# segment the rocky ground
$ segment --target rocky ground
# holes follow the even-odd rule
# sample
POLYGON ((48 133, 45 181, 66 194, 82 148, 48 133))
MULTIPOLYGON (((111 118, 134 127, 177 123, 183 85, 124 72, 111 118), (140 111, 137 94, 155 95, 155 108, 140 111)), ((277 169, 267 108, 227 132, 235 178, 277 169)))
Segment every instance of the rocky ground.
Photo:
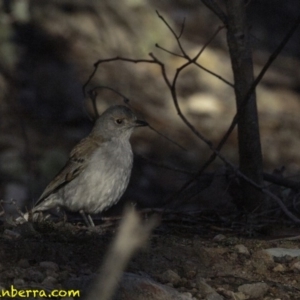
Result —
MULTIPOLYGON (((272 225, 273 231, 268 230, 268 234, 253 228, 251 235, 243 224, 234 229, 219 222, 209 222, 207 218, 199 217, 178 217, 163 219, 160 225, 154 230, 147 247, 134 256, 124 274, 116 299, 208 299, 212 300, 231 299, 300 299, 300 251, 299 246, 300 230, 296 228, 272 225)), ((93 231, 80 224, 43 222, 36 224, 27 223, 14 227, 5 225, 1 226, 0 275, 1 288, 9 289, 11 285, 21 290, 42 289, 49 292, 55 289, 79 289, 82 297, 89 289, 89 285, 95 277, 104 255, 116 231, 118 223, 101 223, 93 231)), ((71 297, 62 299, 77 299, 71 297)))

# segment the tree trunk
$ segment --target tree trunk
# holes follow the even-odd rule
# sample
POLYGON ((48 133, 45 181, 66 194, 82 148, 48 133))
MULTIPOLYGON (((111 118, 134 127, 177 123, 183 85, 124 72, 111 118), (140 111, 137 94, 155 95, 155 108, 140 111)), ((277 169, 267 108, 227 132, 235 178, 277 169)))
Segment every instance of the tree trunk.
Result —
MULTIPOLYGON (((226 0, 226 5, 228 17, 227 22, 227 38, 234 77, 236 101, 237 109, 239 113, 238 126, 239 162, 241 172, 258 184, 263 184, 263 163, 260 140, 255 91, 251 96, 244 109, 241 105, 254 79, 252 55, 245 8, 245 1, 241 0, 226 0)), ((264 196, 261 192, 245 181, 241 181, 244 199, 243 200, 243 205, 248 211, 252 211, 262 203, 264 196)))

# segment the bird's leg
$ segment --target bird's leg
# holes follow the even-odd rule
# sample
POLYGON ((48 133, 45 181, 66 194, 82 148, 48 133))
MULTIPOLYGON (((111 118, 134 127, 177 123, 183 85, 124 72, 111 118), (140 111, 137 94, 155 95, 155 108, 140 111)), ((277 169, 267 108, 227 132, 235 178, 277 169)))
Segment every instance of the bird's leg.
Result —
POLYGON ((90 226, 95 227, 95 225, 92 218, 90 214, 87 215, 87 216, 90 223, 90 226))
POLYGON ((79 211, 79 212, 84 220, 87 226, 89 227, 90 226, 89 221, 84 211, 82 210, 79 211))
POLYGON ((80 210, 79 212, 82 216, 85 222, 88 227, 95 227, 94 223, 90 215, 88 213, 87 217, 85 213, 83 210, 80 210))

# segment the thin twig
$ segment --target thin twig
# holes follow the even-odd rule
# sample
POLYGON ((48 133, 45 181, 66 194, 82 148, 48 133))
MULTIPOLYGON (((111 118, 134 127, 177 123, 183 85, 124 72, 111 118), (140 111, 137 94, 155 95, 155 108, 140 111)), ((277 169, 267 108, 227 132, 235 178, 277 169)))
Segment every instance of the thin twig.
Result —
POLYGON ((105 63, 112 62, 120 60, 128 62, 137 63, 155 63, 154 61, 145 59, 133 59, 121 57, 117 56, 117 57, 105 59, 101 59, 94 63, 94 69, 88 79, 84 84, 82 89, 83 91, 83 95, 86 96, 86 89, 88 85, 94 77, 97 71, 100 64, 105 63))
POLYGON ((100 86, 97 86, 90 90, 88 93, 92 93, 93 92, 97 89, 106 89, 112 91, 116 94, 122 97, 125 104, 128 104, 130 102, 129 98, 128 98, 123 94, 117 90, 108 86, 104 86, 98 85, 100 86))
POLYGON ((160 168, 162 168, 176 172, 177 172, 189 175, 194 175, 197 173, 191 171, 185 170, 178 168, 172 167, 162 163, 160 163, 156 161, 149 159, 149 158, 139 154, 134 154, 137 156, 141 158, 151 164, 160 168))
POLYGON ((225 83, 232 87, 234 87, 234 85, 225 79, 221 76, 200 65, 200 64, 196 62, 199 57, 207 47, 213 40, 221 30, 225 28, 224 26, 219 26, 212 36, 204 45, 200 50, 197 55, 193 58, 190 57, 184 49, 182 45, 180 40, 182 33, 178 36, 173 29, 164 18, 162 15, 161 16, 157 10, 156 12, 158 16, 168 28, 174 37, 182 54, 183 55, 177 54, 175 53, 162 47, 157 44, 156 45, 158 48, 170 54, 175 56, 184 58, 190 62, 191 62, 201 69, 214 76, 225 83))
POLYGON ((221 76, 210 70, 204 67, 197 62, 194 62, 195 65, 201 69, 212 75, 222 81, 226 84, 232 87, 234 87, 234 84, 233 84, 225 79, 221 76))
POLYGON ((160 15, 160 14, 156 9, 156 12, 158 16, 162 21, 168 28, 175 38, 177 42, 178 46, 180 49, 183 55, 186 57, 188 56, 180 42, 180 37, 181 39, 183 29, 182 29, 180 34, 178 36, 168 22, 166 21, 162 15, 160 15))
MULTIPOLYGON (((241 105, 241 108, 237 110, 239 112, 245 107, 251 96, 256 87, 259 83, 270 66, 277 57, 281 51, 295 32, 298 27, 300 23, 300 15, 294 24, 285 37, 274 52, 272 53, 267 62, 255 80, 254 80, 241 105)), ((203 172, 216 158, 218 155, 214 151, 207 161, 203 164, 199 170, 197 175, 184 184, 177 192, 180 193, 184 190, 196 179, 200 176, 203 172)), ((229 128, 219 143, 216 148, 217 151, 220 151, 232 132, 238 122, 238 113, 236 113, 229 128)))
POLYGON ((181 30, 178 36, 178 39, 180 39, 184 31, 186 18, 184 16, 183 21, 181 26, 181 30))
POLYGON ((173 56, 179 57, 181 58, 185 58, 185 56, 180 54, 175 53, 162 47, 158 44, 156 42, 155 46, 159 49, 173 56))
MULTIPOLYGON (((266 194, 271 198, 276 201, 286 215, 296 223, 300 223, 300 219, 294 216, 286 207, 278 197, 273 194, 263 186, 260 186, 243 174, 231 163, 219 152, 225 142, 231 133, 238 121, 238 114, 236 114, 228 131, 215 149, 212 144, 212 143, 196 130, 195 128, 188 120, 182 112, 178 102, 176 87, 177 81, 182 70, 183 70, 190 65, 195 63, 196 60, 203 51, 202 48, 193 60, 189 58, 179 40, 182 34, 182 32, 177 36, 175 32, 162 16, 157 12, 158 15, 169 29, 174 36, 183 55, 188 61, 177 69, 172 80, 169 79, 166 72, 165 65, 152 53, 149 54, 152 60, 142 59, 138 60, 118 57, 107 59, 97 61, 94 65, 94 70, 88 80, 83 87, 84 94, 86 87, 92 79, 96 72, 98 67, 101 63, 119 60, 135 63, 155 63, 160 66, 163 78, 167 86, 170 90, 177 113, 183 121, 191 130, 196 136, 206 143, 213 153, 209 159, 201 168, 198 172, 197 176, 199 176, 212 161, 218 156, 225 164, 230 166, 239 176, 252 185, 266 194)), ((300 22, 300 16, 297 21, 286 37, 275 51, 270 57, 267 63, 253 83, 246 95, 242 104, 238 110, 240 112, 246 105, 251 95, 269 67, 278 55, 297 28, 300 22)), ((180 190, 181 191, 187 187, 194 179, 187 182, 180 190)), ((221 30, 219 29, 214 35, 213 38, 221 30)), ((206 43, 203 48, 205 48, 210 43, 206 43)))
MULTIPOLYGON (((124 57, 116 57, 107 59, 99 60, 94 64, 95 68, 88 80, 84 85, 83 91, 84 90, 85 95, 86 93, 86 88, 89 83, 92 79, 95 74, 95 70, 97 70, 98 66, 103 63, 117 61, 122 61, 134 63, 155 63, 160 65, 160 66, 164 65, 162 63, 160 64, 158 60, 154 57, 152 53, 148 54, 152 59, 153 60, 145 59, 138 59, 136 60, 124 57)), ((92 100, 93 106, 93 107, 96 113, 98 114, 96 107, 96 101, 95 97, 97 96, 96 89, 101 88, 107 89, 110 90, 123 97, 125 103, 128 104, 130 100, 125 95, 114 89, 110 87, 106 86, 97 86, 88 92, 92 100)), ((181 149, 185 151, 187 151, 187 149, 158 131, 150 125, 149 126, 150 130, 151 129, 161 136, 175 145, 181 149)), ((164 72, 166 79, 167 77, 165 69, 164 68, 164 72)))
POLYGON ((225 25, 227 25, 227 16, 214 0, 202 0, 203 3, 221 20, 224 24, 225 25))
POLYGON ((178 143, 171 139, 165 135, 161 133, 154 128, 150 125, 148 125, 148 127, 159 135, 166 139, 167 140, 172 143, 176 146, 185 151, 187 151, 187 149, 182 146, 178 143))
POLYGON ((219 26, 213 34, 207 41, 203 46, 198 53, 194 58, 193 61, 197 61, 197 60, 204 51, 213 40, 215 39, 219 32, 225 28, 225 26, 219 26))

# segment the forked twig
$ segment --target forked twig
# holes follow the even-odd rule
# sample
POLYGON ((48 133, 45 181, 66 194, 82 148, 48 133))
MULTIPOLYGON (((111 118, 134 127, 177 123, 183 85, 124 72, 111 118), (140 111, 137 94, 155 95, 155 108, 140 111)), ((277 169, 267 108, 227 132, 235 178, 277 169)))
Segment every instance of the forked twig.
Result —
POLYGON ((161 136, 181 149, 185 151, 187 151, 187 149, 183 147, 183 146, 171 139, 167 136, 163 134, 158 131, 152 126, 149 123, 148 127, 159 135, 161 136))
MULTIPOLYGON (((203 52, 208 46, 215 38, 218 34, 219 32, 225 28, 225 26, 219 26, 213 34, 211 38, 207 41, 199 51, 194 58, 191 58, 184 49, 183 45, 181 43, 180 39, 182 35, 182 31, 181 29, 181 33, 178 36, 174 30, 161 14, 157 11, 156 12, 158 16, 168 28, 174 37, 182 54, 177 54, 160 46, 160 45, 156 44, 156 47, 172 55, 179 57, 184 58, 188 61, 194 64, 201 69, 214 76, 225 83, 226 84, 232 87, 233 87, 233 84, 228 81, 221 76, 210 70, 209 70, 198 63, 197 61, 200 56, 203 52)), ((182 29, 185 27, 182 24, 182 29)))
POLYGON ((88 79, 84 84, 82 88, 83 94, 85 97, 87 96, 86 89, 89 84, 94 77, 98 69, 99 65, 105 63, 118 61, 119 60, 127 62, 136 63, 154 63, 154 61, 145 59, 133 59, 122 57, 117 56, 117 57, 105 59, 101 59, 94 63, 94 69, 88 79))
MULTIPOLYGON (((238 175, 240 177, 276 201, 286 215, 292 219, 295 223, 300 223, 300 219, 296 217, 288 210, 280 199, 264 187, 259 185, 243 174, 230 162, 222 155, 220 154, 220 150, 227 140, 238 121, 239 113, 236 114, 228 130, 216 148, 213 147, 212 142, 203 136, 189 121, 182 112, 178 101, 176 87, 177 81, 181 72, 187 67, 193 64, 199 67, 201 66, 196 61, 208 45, 223 27, 219 27, 212 37, 197 54, 194 58, 189 58, 180 41, 180 37, 182 36, 184 25, 183 25, 180 33, 178 36, 165 19, 157 12, 158 16, 169 29, 175 38, 182 54, 182 56, 171 52, 157 45, 160 49, 167 52, 172 55, 183 57, 188 61, 178 68, 177 69, 171 81, 166 72, 165 64, 158 59, 152 52, 149 55, 151 59, 133 59, 120 57, 98 60, 94 65, 94 70, 83 87, 84 94, 87 86, 94 76, 100 64, 119 60, 134 63, 154 63, 160 66, 161 72, 164 80, 171 93, 175 108, 179 116, 189 129, 199 138, 204 141, 213 153, 200 169, 195 177, 184 184, 176 194, 180 193, 190 185, 207 167, 217 156, 227 165, 231 167, 238 175)), ((253 83, 246 95, 238 111, 240 112, 246 105, 255 89, 272 63, 276 58, 300 24, 300 15, 294 25, 280 44, 271 56, 253 83)), ((222 80, 231 86, 234 86, 222 78, 222 80)), ((223 21, 226 24, 222 15, 223 21)))

